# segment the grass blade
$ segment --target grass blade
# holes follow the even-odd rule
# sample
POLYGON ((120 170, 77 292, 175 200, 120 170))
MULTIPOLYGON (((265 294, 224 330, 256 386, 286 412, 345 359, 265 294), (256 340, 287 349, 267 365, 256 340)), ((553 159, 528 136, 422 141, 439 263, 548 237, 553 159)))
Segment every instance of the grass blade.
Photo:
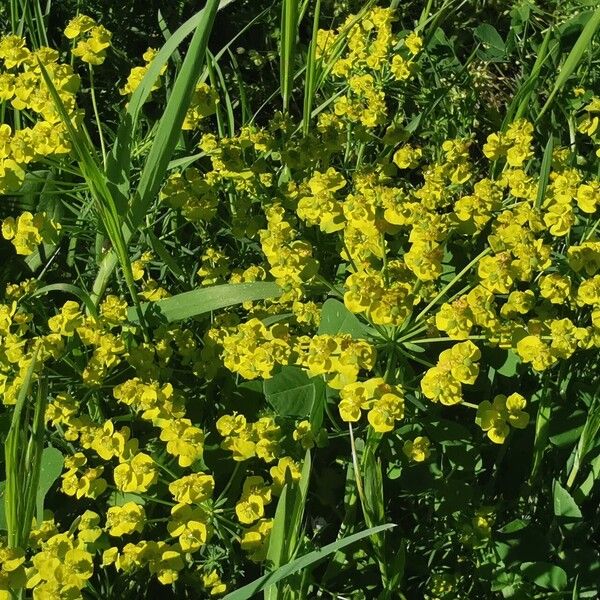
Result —
POLYGON ((556 95, 560 91, 577 68, 587 49, 591 47, 592 41, 600 25, 600 9, 597 9, 586 24, 560 70, 552 90, 549 96, 538 115, 537 120, 541 118, 550 106, 556 95))
POLYGON ((299 12, 298 0, 283 0, 282 4, 281 23, 280 73, 280 88, 282 99, 284 112, 288 112, 289 108, 289 103, 292 91, 294 78, 294 70, 299 12))
POLYGON ((552 134, 550 136, 547 143, 545 149, 541 165, 536 200, 535 205, 538 209, 542 204, 547 188, 552 162, 552 155, 554 146, 552 134))
POLYGON ((395 527, 395 524, 387 524, 367 529, 336 541, 296 559, 273 572, 262 576, 253 582, 226 595, 222 600, 247 600, 262 590, 268 585, 273 585, 294 573, 322 560, 327 556, 358 541, 367 537, 395 527))
MULTIPOLYGON (((194 290, 180 294, 154 302, 142 304, 142 310, 144 314, 150 313, 160 315, 169 322, 178 321, 200 315, 223 308, 240 304, 246 301, 251 301, 277 297, 283 292, 275 282, 250 282, 250 283, 218 285, 194 290)), ((128 317, 132 322, 136 322, 138 317, 134 309, 130 308, 128 317)))

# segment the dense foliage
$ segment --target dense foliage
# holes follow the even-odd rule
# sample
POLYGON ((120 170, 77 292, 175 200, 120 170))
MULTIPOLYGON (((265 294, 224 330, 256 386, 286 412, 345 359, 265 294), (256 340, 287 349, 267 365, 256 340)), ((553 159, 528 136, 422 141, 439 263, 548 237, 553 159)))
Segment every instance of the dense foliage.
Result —
POLYGON ((133 39, 112 7, 26 2, 12 1, 3 8, 6 26, 0 41, 0 182, 3 262, 0 292, 0 431, 5 479, 0 485, 0 598, 248 598, 260 592, 267 600, 321 597, 363 599, 596 598, 600 576, 598 501, 600 469, 600 236, 600 53, 597 39, 600 11, 581 3, 394 2, 221 3, 212 0, 196 15, 188 2, 173 3, 157 20, 155 3, 124 3, 123 11, 137 16, 133 39))

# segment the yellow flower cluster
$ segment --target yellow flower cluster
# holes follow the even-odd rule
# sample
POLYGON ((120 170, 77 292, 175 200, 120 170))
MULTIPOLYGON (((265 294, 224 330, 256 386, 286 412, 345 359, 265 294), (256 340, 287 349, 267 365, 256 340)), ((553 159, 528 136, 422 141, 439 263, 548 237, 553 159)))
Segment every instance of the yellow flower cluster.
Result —
POLYGON ((225 331, 221 342, 223 350, 222 355, 224 365, 230 370, 238 373, 247 379, 268 378, 272 376, 272 372, 276 365, 288 364, 292 355, 292 342, 288 327, 283 324, 277 324, 267 327, 257 318, 253 318, 236 327, 233 331, 225 331))
POLYGON ((310 243, 304 240, 298 239, 298 234, 285 219, 285 210, 279 205, 273 205, 267 209, 266 213, 268 228, 260 231, 260 238, 262 250, 270 266, 270 272, 280 286, 291 292, 291 297, 296 298, 301 294, 301 287, 303 283, 308 281, 318 272, 318 263, 313 257, 313 249, 310 243))
POLYGON ((77 41, 77 45, 73 48, 72 54, 90 65, 99 65, 103 63, 106 57, 106 50, 110 47, 112 35, 105 27, 96 23, 91 17, 84 15, 78 15, 69 22, 64 30, 64 34, 67 39, 77 41))
POLYGON ((230 415, 224 415, 217 420, 216 426, 219 433, 224 439, 221 444, 222 448, 231 452, 233 461, 244 461, 256 456, 267 463, 274 462, 281 453, 279 442, 282 436, 281 430, 272 417, 263 417, 253 423, 248 423, 245 417, 240 414, 234 413, 230 415))
POLYGON ((462 384, 473 384, 478 376, 479 370, 477 363, 481 356, 480 350, 470 341, 459 343, 448 349, 441 352, 438 359, 437 365, 429 369, 424 375, 421 381, 421 390, 426 397, 434 402, 439 402, 445 405, 452 405, 462 402, 462 384))
POLYGON ((341 419, 347 422, 356 422, 360 420, 362 410, 366 410, 369 423, 377 433, 391 432, 395 426, 395 422, 402 419, 404 415, 404 400, 402 391, 398 386, 388 385, 382 377, 368 379, 363 382, 351 383, 344 386, 340 391, 340 402, 338 407, 341 419))
POLYGON ((406 440, 403 445, 402 450, 409 460, 419 463, 419 462, 423 462, 429 458, 431 454, 430 445, 430 440, 425 436, 417 436, 412 440, 406 440))
POLYGON ((346 280, 345 286, 344 303, 351 312, 359 314, 364 312, 373 324, 398 326, 402 325, 411 312, 414 304, 413 287, 409 271, 400 261, 391 261, 387 266, 388 279, 394 283, 386 284, 384 275, 373 269, 368 269, 351 274, 346 280))
POLYGON ((45 157, 66 155, 71 151, 68 136, 49 90, 43 78, 40 63, 47 71, 67 112, 75 122, 79 122, 81 114, 76 110, 75 95, 81 82, 70 65, 59 63, 59 52, 47 47, 42 47, 32 52, 27 48, 25 39, 16 35, 9 35, 0 38, 0 102, 6 103, 16 110, 31 112, 33 125, 19 128, 14 132, 7 123, 0 124, 0 194, 6 194, 18 190, 24 181, 26 166, 45 157))
POLYGON ((361 370, 370 371, 374 366, 376 355, 375 348, 365 340, 354 340, 348 335, 316 335, 309 339, 299 338, 299 355, 298 364, 306 369, 309 377, 323 376, 328 385, 334 389, 341 389, 348 384, 355 383, 361 370))
POLYGON ((36 600, 50 600, 56 598, 82 598, 81 592, 94 572, 93 556, 86 548, 87 544, 82 539, 81 533, 77 538, 69 533, 58 533, 42 543, 41 548, 32 558, 32 570, 28 573, 27 588, 33 588, 33 595, 36 600))
MULTIPOLYGON (((41 243, 52 244, 57 243, 59 233, 61 228, 60 224, 47 216, 44 212, 35 214, 25 211, 16 219, 12 217, 8 217, 2 221, 2 234, 4 238, 11 241, 15 248, 17 254, 28 255, 34 252, 41 243)), ((0 125, 0 128, 5 126, 0 125)))
POLYGON ((210 221, 216 216, 217 197, 211 186, 196 168, 190 167, 182 172, 177 172, 170 175, 160 193, 161 200, 173 208, 181 210, 185 218, 193 222, 201 221, 206 222, 210 221))
MULTIPOLYGON (((127 78, 126 84, 118 90, 120 94, 130 96, 134 93, 141 83, 142 80, 148 71, 151 63, 157 53, 156 49, 149 48, 144 53, 142 57, 146 64, 145 65, 132 68, 127 78)), ((151 92, 158 90, 161 86, 161 79, 160 75, 153 84, 151 90, 151 92)), ((160 73, 161 77, 166 72, 166 65, 161 68, 160 73)))
POLYGON ((507 397, 503 395, 497 395, 490 404, 487 400, 480 403, 477 410, 476 422, 481 426, 482 430, 486 432, 489 439, 496 444, 502 444, 506 439, 510 429, 509 425, 519 429, 524 429, 527 425, 529 421, 529 415, 524 410, 526 406, 526 401, 524 397, 518 393, 514 393, 507 397))
POLYGON ((334 76, 344 78, 348 84, 347 93, 336 99, 334 103, 335 114, 351 123, 357 123, 369 129, 382 125, 387 119, 386 95, 382 83, 389 78, 399 82, 410 79, 416 71, 414 59, 421 51, 423 44, 422 38, 416 33, 412 32, 402 39, 392 32, 392 25, 396 18, 393 9, 376 7, 367 11, 359 18, 353 15, 336 31, 319 30, 317 38, 317 56, 325 60, 333 60, 332 71, 334 76), (337 55, 334 51, 339 39, 347 36, 347 44, 342 55, 334 59, 337 55))
POLYGON ((188 107, 182 127, 183 130, 193 130, 198 127, 202 119, 215 113, 218 100, 218 94, 207 84, 203 82, 198 82, 194 90, 189 108, 188 107))

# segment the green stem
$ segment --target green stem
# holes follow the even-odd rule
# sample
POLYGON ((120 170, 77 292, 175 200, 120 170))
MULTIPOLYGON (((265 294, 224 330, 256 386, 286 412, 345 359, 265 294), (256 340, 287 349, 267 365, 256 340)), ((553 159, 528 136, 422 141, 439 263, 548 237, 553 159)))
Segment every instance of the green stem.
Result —
POLYGON ((484 257, 492 252, 492 249, 488 247, 473 259, 458 273, 455 276, 435 297, 416 317, 415 322, 420 321, 437 302, 446 294, 448 290, 456 284, 462 277, 465 274, 484 257))
POLYGON ((93 70, 92 64, 89 65, 90 87, 91 99, 97 127, 101 148, 104 169, 106 169, 107 159, 107 155, 106 150, 99 113, 97 105, 95 90, 93 70))

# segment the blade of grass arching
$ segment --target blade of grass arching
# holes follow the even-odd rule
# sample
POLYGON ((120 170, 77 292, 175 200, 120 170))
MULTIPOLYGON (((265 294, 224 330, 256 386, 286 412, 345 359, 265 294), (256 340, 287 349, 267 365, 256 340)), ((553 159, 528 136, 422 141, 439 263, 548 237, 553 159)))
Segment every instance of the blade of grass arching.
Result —
POLYGON ((153 199, 157 194, 162 183, 171 157, 181 133, 181 128, 203 65, 209 36, 215 17, 218 4, 218 0, 209 0, 202 12, 202 18, 197 27, 163 114, 160 120, 154 141, 141 173, 139 184, 131 204, 129 229, 134 232, 142 221, 153 199))
POLYGON ((597 442, 598 436, 600 429, 600 401, 597 397, 590 406, 586 422, 580 436, 570 474, 565 486, 569 489, 573 486, 581 465, 589 452, 593 449, 597 442))
POLYGON ((25 456, 26 482, 24 493, 24 508, 21 523, 20 539, 26 545, 32 526, 32 521, 36 508, 41 467, 41 460, 44 447, 45 429, 45 414, 47 403, 47 392, 48 388, 46 377, 39 379, 31 433, 29 439, 25 456))
MULTIPOLYGON (((217 285, 193 290, 154 302, 141 304, 143 313, 152 313, 161 316, 169 322, 178 321, 208 313, 212 311, 250 301, 279 297, 283 291, 275 282, 249 282, 249 283, 217 285)), ((128 312, 128 319, 135 323, 138 318, 136 311, 130 308, 128 312)))
MULTIPOLYGON (((543 66, 550 56, 549 47, 553 32, 552 27, 549 27, 537 52, 536 60, 533 66, 530 74, 519 87, 509 105, 504 119, 502 125, 501 130, 506 131, 507 127, 514 121, 520 118, 528 116, 527 112, 531 107, 531 96, 540 76, 541 70, 543 66)), ((556 42, 554 47, 558 46, 559 42, 556 42)))
POLYGON ((210 51, 207 51, 207 64, 210 64, 216 75, 218 84, 213 86, 215 90, 221 89, 219 96, 224 98, 227 112, 227 119, 229 131, 229 136, 231 137, 235 136, 235 119, 232 101, 221 69, 219 65, 218 61, 210 51))
POLYGON ((561 68, 551 92, 537 117, 536 121, 540 119, 548 109, 556 96, 565 85, 577 68, 588 48, 591 48, 592 41, 600 25, 600 7, 593 14, 587 22, 561 68))
MULTIPOLYGON (((158 9, 157 14, 158 25, 166 42, 170 39, 172 35, 160 9, 158 9)), ((179 51, 176 47, 172 54, 173 62, 178 69, 181 67, 182 61, 181 53, 179 51)))
POLYGON ((530 476, 530 481, 534 480, 537 476, 542 463, 543 456, 548 445, 550 419, 552 406, 549 385, 545 384, 541 391, 536 419, 534 443, 532 461, 532 466, 530 476))
POLYGON ((71 284, 61 283, 51 284, 36 289, 31 295, 33 297, 40 296, 52 292, 59 292, 71 294, 82 301, 90 313, 94 315, 97 313, 96 308, 89 294, 83 290, 81 288, 71 284))
POLYGON ((21 520, 23 516, 22 511, 23 493, 25 488, 24 473, 21 468, 22 462, 22 455, 25 445, 25 433, 22 415, 33 381, 33 377, 37 363, 37 350, 36 348, 25 373, 16 400, 9 430, 5 444, 5 459, 6 481, 4 499, 8 541, 8 547, 13 548, 20 547, 23 542, 20 536, 23 526, 21 520))
MULTIPOLYGON (((297 549, 303 520, 311 469, 310 451, 307 450, 299 483, 295 485, 286 473, 286 483, 278 502, 271 532, 267 557, 267 561, 273 571, 291 561, 297 549)), ((278 600, 280 590, 276 584, 265 589, 264 594, 265 600, 278 600)))
MULTIPOLYGON (((95 157, 95 153, 88 136, 75 128, 56 89, 50 76, 42 63, 38 59, 38 64, 45 82, 49 90, 55 106, 67 130, 83 176, 88 186, 99 216, 109 237, 121 266, 130 295, 138 315, 139 322, 146 338, 147 334, 147 329, 141 308, 136 286, 133 276, 132 267, 121 225, 121 219, 117 205, 108 187, 105 174, 100 168, 95 157)), ((99 301, 101 295, 95 295, 94 300, 99 301)))
POLYGON ((289 103, 293 86, 293 79, 296 49, 296 42, 298 31, 298 19, 299 13, 298 0, 282 0, 281 25, 280 69, 280 90, 282 98, 283 108, 283 112, 288 112, 289 108, 289 103))
POLYGON ((396 524, 386 524, 373 528, 367 529, 322 547, 290 562, 271 573, 266 574, 252 582, 226 595, 222 600, 247 600, 262 590, 269 585, 273 585, 294 573, 299 571, 320 561, 330 554, 348 546, 367 537, 392 528, 396 524))
MULTIPOLYGON (((153 87, 168 59, 175 52, 186 37, 204 25, 207 19, 208 5, 185 22, 171 35, 152 60, 144 76, 128 102, 125 112, 121 117, 114 144, 107 161, 107 172, 108 178, 117 188, 124 197, 129 197, 132 144, 136 134, 136 130, 142 107, 150 96, 153 87)), ((109 254, 107 258, 110 262, 110 256, 114 262, 111 271, 115 264, 114 255, 109 254)), ((216 3, 211 0, 211 6, 216 3)))
MULTIPOLYGON (((225 123, 221 104, 217 101, 215 108, 215 116, 217 127, 217 133, 219 138, 222 138, 226 136, 225 129, 225 123)), ((214 90, 218 89, 217 80, 211 58, 209 54, 207 54, 207 67, 209 78, 210 85, 214 90)))
MULTIPOLYGON (((121 118, 114 146, 108 158, 107 171, 109 181, 117 187, 123 197, 129 197, 130 191, 131 145, 141 108, 151 93, 152 87, 171 54, 189 34, 207 19, 206 8, 192 17, 176 30, 155 56, 147 72, 129 101, 126 113, 121 118)), ((100 297, 108 282, 117 263, 117 258, 114 252, 109 251, 102 262, 93 285, 93 292, 95 296, 100 297)), ((215 56, 217 60, 226 52, 228 48, 254 24, 270 11, 270 6, 259 13, 222 48, 215 56)), ((124 228, 124 236, 127 243, 132 235, 132 230, 125 223, 124 228)), ((201 79, 205 80, 208 75, 206 70, 201 79)), ((224 6, 219 5, 219 10, 224 6)))
POLYGON ((316 0, 311 41, 309 45, 305 75, 305 81, 302 125, 304 137, 308 135, 310 128, 310 124, 315 92, 317 65, 316 57, 317 41, 319 27, 321 0, 316 0))
POLYGON ((233 74, 239 91, 239 101, 241 109, 241 126, 246 125, 249 119, 251 112, 249 106, 245 87, 241 72, 236 58, 229 48, 227 48, 233 70, 233 74))
POLYGON ((554 144, 552 135, 550 135, 547 143, 545 149, 540 169, 537 194, 535 204, 536 208, 540 208, 544 199, 548 183, 552 162, 552 156, 554 144))

